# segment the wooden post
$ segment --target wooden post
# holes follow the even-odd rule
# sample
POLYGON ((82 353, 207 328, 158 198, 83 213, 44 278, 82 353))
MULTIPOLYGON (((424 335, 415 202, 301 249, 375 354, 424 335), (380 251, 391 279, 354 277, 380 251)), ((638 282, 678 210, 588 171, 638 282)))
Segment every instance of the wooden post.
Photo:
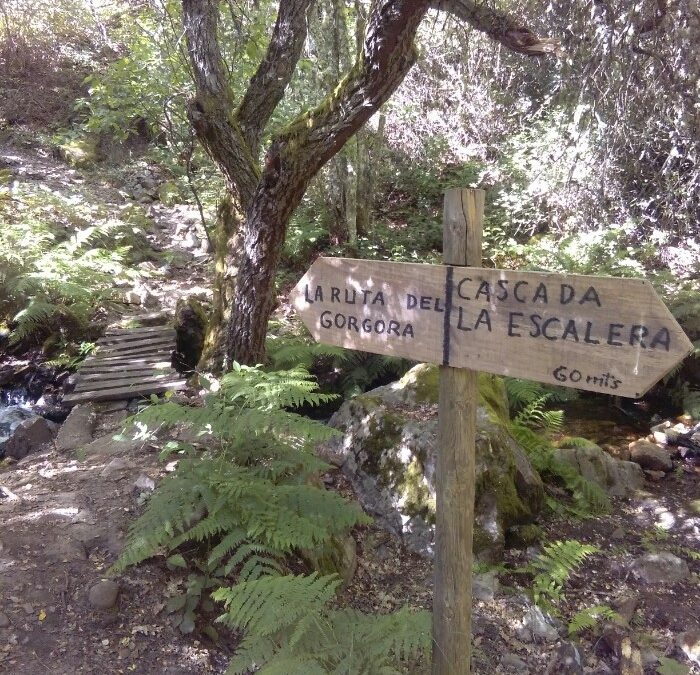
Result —
MULTIPOLYGON (((440 369, 438 452, 436 468, 436 519, 435 574, 433 609, 433 646, 432 675, 468 675, 470 671, 471 647, 472 542, 475 488, 475 455, 476 411, 478 403, 478 373, 474 370, 449 367, 449 337, 446 337, 443 364, 440 369)), ((453 189, 445 193, 443 224, 443 261, 446 265, 481 267, 482 235, 485 192, 477 189, 453 189)), ((446 277, 446 306, 450 306, 452 293, 450 273, 446 277)))

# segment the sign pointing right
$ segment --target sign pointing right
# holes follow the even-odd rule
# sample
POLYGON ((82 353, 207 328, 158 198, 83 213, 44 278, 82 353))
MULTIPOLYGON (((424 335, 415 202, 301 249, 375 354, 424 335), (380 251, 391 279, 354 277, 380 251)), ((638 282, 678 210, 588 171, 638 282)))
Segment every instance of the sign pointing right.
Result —
POLYGON ((545 382, 569 387, 638 398, 694 349, 690 341, 651 286, 646 280, 362 260, 322 257, 315 262, 292 292, 292 299, 306 326, 318 341, 339 346, 545 382))

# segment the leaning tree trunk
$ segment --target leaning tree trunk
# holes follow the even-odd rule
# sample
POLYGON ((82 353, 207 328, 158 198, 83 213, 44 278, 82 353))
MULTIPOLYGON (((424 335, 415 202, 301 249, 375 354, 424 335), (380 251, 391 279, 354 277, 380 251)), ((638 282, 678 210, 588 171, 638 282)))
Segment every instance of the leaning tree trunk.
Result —
MULTIPOLYGON (((306 36, 306 14, 314 0, 280 0, 277 19, 266 54, 238 106, 233 97, 217 39, 219 0, 182 0, 185 32, 197 92, 189 107, 189 116, 199 139, 222 173, 228 190, 230 222, 219 225, 215 318, 206 353, 214 354, 224 332, 227 306, 231 306, 222 365, 227 368, 233 360, 250 364, 263 361, 267 323, 274 305, 274 280, 289 219, 311 180, 393 93, 415 61, 414 36, 431 0, 372 0, 364 40, 355 64, 320 106, 303 114, 271 142, 263 168, 258 163, 263 133, 295 70, 306 36)), ((483 3, 466 0, 432 0, 434 6, 450 11, 514 50, 528 55, 552 51, 551 41, 542 41, 518 23, 483 3)))

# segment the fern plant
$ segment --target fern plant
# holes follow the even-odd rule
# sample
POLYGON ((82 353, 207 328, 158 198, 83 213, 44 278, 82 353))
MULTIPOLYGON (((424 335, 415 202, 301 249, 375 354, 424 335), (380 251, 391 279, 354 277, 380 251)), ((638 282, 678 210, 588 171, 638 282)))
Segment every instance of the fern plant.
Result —
POLYGON ((612 620, 620 616, 608 606, 604 605, 594 605, 596 606, 587 607, 578 612, 573 616, 568 625, 568 635, 575 636, 584 631, 593 628, 600 620, 612 620))
POLYGON ((142 429, 187 427, 191 442, 169 445, 180 456, 176 471, 163 480, 149 500, 142 516, 130 528, 125 549, 113 569, 119 571, 153 556, 164 555, 171 566, 200 568, 188 581, 184 592, 172 597, 168 607, 177 614, 181 630, 191 631, 199 604, 213 588, 213 598, 224 603, 225 611, 218 621, 246 633, 229 672, 256 670, 271 673, 315 672, 390 673, 397 658, 429 648, 429 614, 405 612, 387 617, 373 617, 329 607, 340 581, 336 575, 290 575, 290 557, 302 550, 321 552, 355 525, 370 522, 358 507, 317 485, 315 475, 329 467, 312 453, 313 446, 337 432, 320 423, 291 412, 288 408, 325 403, 331 396, 319 393, 309 373, 299 366, 286 371, 265 372, 261 369, 237 365, 213 387, 200 407, 184 406, 170 399, 141 411, 135 421, 142 429))
POLYGON ((574 468, 568 464, 557 460, 555 456, 555 447, 545 438, 537 434, 531 429, 516 423, 511 423, 510 431, 527 453, 534 467, 544 478, 548 477, 561 482, 570 493, 574 503, 570 505, 563 505, 551 498, 547 498, 547 504, 555 511, 565 509, 577 516, 586 517, 607 512, 610 507, 610 500, 604 490, 596 483, 585 478, 574 468))
POLYGON ((574 400, 579 396, 576 390, 552 386, 528 380, 513 378, 505 378, 504 381, 514 422, 520 426, 543 429, 544 431, 557 430, 561 428, 564 417, 562 410, 547 410, 548 405, 574 400))
POLYGON ((598 551, 597 547, 585 544, 575 540, 557 541, 545 546, 543 550, 530 564, 527 569, 535 573, 532 583, 532 592, 535 603, 551 612, 555 610, 554 603, 561 600, 564 585, 572 572, 581 565, 588 556, 598 551))

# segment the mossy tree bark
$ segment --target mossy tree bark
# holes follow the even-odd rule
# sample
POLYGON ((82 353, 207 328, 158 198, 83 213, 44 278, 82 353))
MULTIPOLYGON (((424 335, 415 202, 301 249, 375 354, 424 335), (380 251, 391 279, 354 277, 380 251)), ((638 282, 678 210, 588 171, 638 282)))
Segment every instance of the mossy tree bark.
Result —
POLYGON ((528 54, 542 54, 549 41, 543 41, 510 18, 484 4, 457 0, 374 0, 370 8, 363 42, 354 64, 340 80, 330 95, 317 107, 304 113, 272 140, 261 167, 259 160, 263 133, 294 72, 306 37, 306 14, 314 0, 281 0, 275 25, 266 54, 238 105, 226 77, 217 35, 219 0, 183 0, 183 20, 197 94, 189 106, 189 117, 200 141, 222 172, 229 192, 226 213, 227 221, 219 224, 217 235, 216 312, 205 352, 210 366, 227 368, 233 360, 249 364, 263 361, 267 322, 274 306, 274 280, 289 219, 302 198, 310 181, 395 91, 415 61, 414 39, 419 25, 431 4, 452 12, 516 51, 528 54))

